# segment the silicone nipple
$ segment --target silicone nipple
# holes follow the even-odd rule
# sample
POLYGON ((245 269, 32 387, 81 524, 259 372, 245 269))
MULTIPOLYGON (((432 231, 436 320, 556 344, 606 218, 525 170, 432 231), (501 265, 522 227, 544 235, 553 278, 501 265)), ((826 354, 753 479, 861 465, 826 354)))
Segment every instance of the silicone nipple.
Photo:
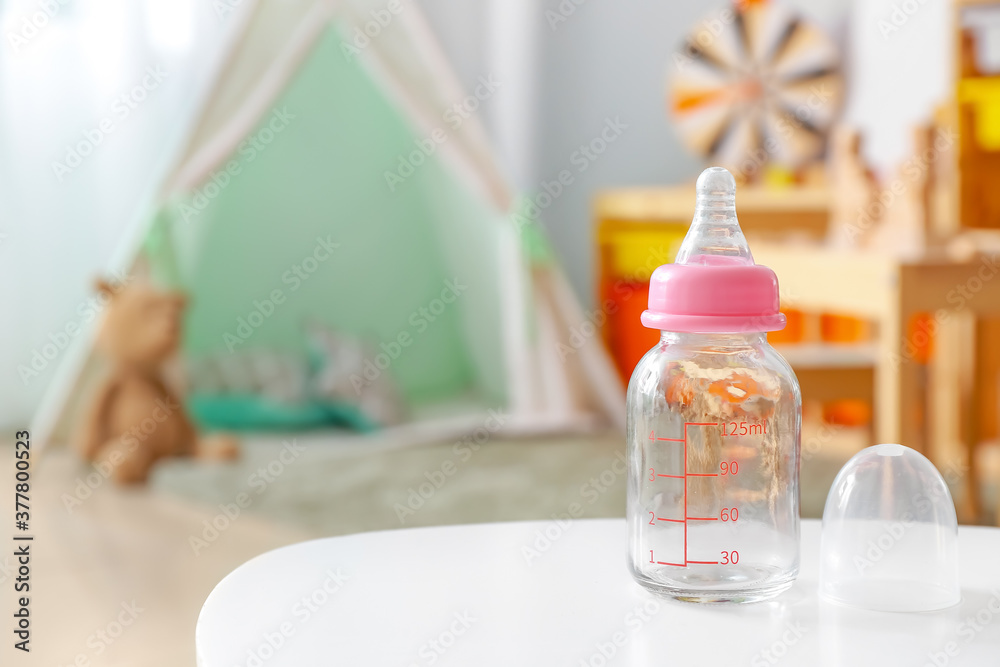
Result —
POLYGON ((753 265, 754 261, 736 215, 735 204, 735 181, 730 172, 721 167, 709 167, 699 176, 696 187, 696 211, 688 231, 675 259, 675 264, 742 265, 753 265))

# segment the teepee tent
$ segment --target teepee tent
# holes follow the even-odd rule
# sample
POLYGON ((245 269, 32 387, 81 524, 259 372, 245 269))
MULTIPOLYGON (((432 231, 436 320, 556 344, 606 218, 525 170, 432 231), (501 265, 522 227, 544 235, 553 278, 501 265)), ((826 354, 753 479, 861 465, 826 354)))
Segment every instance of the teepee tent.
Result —
MULTIPOLYGON (((365 0, 258 0, 217 79, 178 162, 153 205, 156 214, 137 221, 128 240, 131 269, 146 271, 183 289, 193 297, 185 326, 184 354, 190 358, 257 346, 293 350, 300 345, 302 321, 317 317, 338 330, 380 342, 392 361, 387 369, 410 404, 430 407, 404 428, 427 437, 445 437, 481 422, 490 407, 505 412, 504 429, 517 432, 565 430, 602 422, 623 425, 623 397, 618 380, 596 337, 579 334, 593 329, 531 219, 531 206, 512 196, 497 167, 477 117, 413 2, 376 3, 365 0)), ((90 335, 64 365, 36 417, 36 439, 64 440, 81 402, 100 371, 90 335)), ((491 94, 491 81, 483 78, 476 100, 491 94)))

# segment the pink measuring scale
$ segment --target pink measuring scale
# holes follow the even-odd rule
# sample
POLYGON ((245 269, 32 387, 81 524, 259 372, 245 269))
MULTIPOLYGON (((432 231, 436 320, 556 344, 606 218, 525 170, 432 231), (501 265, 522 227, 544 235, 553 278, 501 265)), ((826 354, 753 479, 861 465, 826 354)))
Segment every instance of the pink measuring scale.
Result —
POLYGON ((632 374, 627 396, 629 473, 628 508, 630 570, 639 584, 658 594, 690 602, 752 602, 774 597, 792 585, 799 568, 799 499, 798 478, 801 408, 798 383, 790 367, 767 342, 766 332, 784 328, 786 318, 779 312, 777 278, 769 268, 756 265, 735 214, 735 181, 727 170, 716 167, 704 171, 698 180, 696 213, 674 264, 660 266, 650 278, 649 307, 642 315, 642 325, 662 331, 660 341, 642 359, 632 374))

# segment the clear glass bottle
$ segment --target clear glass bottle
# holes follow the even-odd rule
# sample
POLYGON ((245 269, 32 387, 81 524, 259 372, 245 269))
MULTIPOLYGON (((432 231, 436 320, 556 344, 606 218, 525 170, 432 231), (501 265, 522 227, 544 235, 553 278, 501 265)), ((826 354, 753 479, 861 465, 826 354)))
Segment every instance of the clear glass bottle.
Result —
POLYGON ((660 342, 643 357, 632 374, 627 397, 629 476, 627 507, 630 570, 637 581, 652 592, 682 600, 706 602, 751 602, 772 598, 791 586, 799 569, 799 491, 798 482, 801 412, 800 390, 792 369, 766 341, 766 332, 784 328, 784 316, 779 313, 776 275, 768 268, 755 265, 735 214, 735 183, 727 170, 711 167, 699 177, 696 214, 674 264, 659 267, 650 280, 649 309, 642 314, 643 325, 662 330, 660 342))

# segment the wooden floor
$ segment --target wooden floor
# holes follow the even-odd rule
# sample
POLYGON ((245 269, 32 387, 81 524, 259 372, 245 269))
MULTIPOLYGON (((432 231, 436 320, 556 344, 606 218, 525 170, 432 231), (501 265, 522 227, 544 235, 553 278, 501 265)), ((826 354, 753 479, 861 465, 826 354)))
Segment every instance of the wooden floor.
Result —
MULTIPOLYGON (((241 517, 213 544, 196 555, 187 538, 202 533, 204 523, 216 513, 162 493, 121 490, 106 483, 70 512, 66 509, 62 493, 72 493, 76 477, 84 471, 75 460, 63 453, 48 458, 36 469, 32 495, 30 608, 32 629, 31 651, 28 656, 12 648, 12 579, 17 576, 12 549, 4 545, 0 559, 0 613, 3 642, 0 665, 78 665, 136 667, 195 665, 193 632, 200 607, 214 586, 230 571, 256 554, 306 538, 307 534, 247 515, 241 517)), ((0 486, 4 499, 14 496, 9 474, 2 474, 0 486)), ((4 447, 4 461, 12 460, 4 447)), ((4 530, 8 544, 12 530, 4 530)))

